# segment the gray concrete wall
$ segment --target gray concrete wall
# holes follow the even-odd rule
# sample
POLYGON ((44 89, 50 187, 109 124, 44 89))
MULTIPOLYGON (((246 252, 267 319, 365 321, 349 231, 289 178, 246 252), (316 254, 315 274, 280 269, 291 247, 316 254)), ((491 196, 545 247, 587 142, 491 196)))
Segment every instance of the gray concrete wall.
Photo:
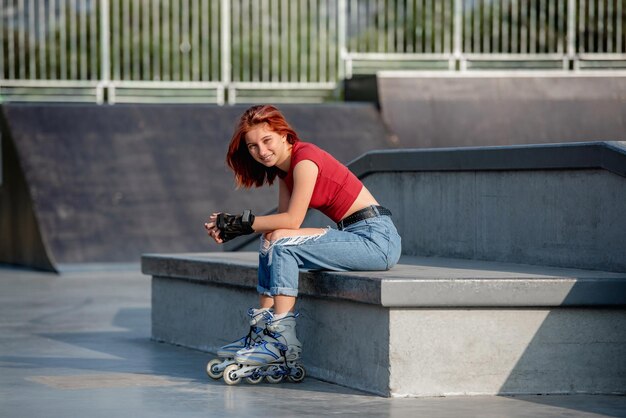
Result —
MULTIPOLYGON (((394 220, 402 237, 403 254, 498 261, 626 272, 626 216, 626 178, 604 170, 540 170, 530 171, 383 172, 370 174, 363 179, 364 183, 381 204, 392 210, 394 220)), ((332 221, 315 211, 310 211, 306 225, 332 225, 332 221)))
POLYGON ((573 170, 569 171, 460 172, 384 173, 370 175, 363 180, 366 185, 382 203, 391 209, 403 240, 403 254, 465 258, 615 271, 626 271, 626 216, 626 179, 603 170, 573 170))
POLYGON ((378 96, 383 117, 397 136, 402 147, 436 147, 502 145, 626 139, 626 76, 603 73, 599 77, 588 74, 492 73, 476 72, 461 75, 401 73, 383 73, 378 75, 378 96))
MULTIPOLYGON (((297 323, 297 333, 303 345, 302 361, 309 375, 324 380, 389 397, 389 310, 379 306, 337 300, 300 297, 297 308, 301 315, 297 323)), ((214 353, 223 345, 239 338, 248 332, 247 308, 257 305, 257 294, 254 288, 233 287, 155 276, 152 280, 152 336, 154 340, 180 345, 214 353)), ((215 356, 207 356, 207 360, 215 356)))
POLYGON ((390 312, 390 356, 392 360, 390 387, 395 396, 414 394, 422 396, 501 394, 616 393, 626 388, 626 378, 623 367, 626 356, 626 310, 556 309, 441 310, 395 309, 390 312))

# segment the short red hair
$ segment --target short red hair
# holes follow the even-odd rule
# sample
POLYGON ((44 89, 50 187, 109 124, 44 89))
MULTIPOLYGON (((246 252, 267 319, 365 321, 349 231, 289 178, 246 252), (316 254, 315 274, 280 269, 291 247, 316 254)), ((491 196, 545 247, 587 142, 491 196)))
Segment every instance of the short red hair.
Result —
POLYGON ((234 172, 237 186, 249 188, 253 186, 260 187, 265 183, 272 184, 276 177, 279 169, 275 167, 267 167, 254 160, 247 148, 245 136, 254 126, 261 124, 267 124, 270 130, 276 132, 282 136, 286 136, 289 143, 294 144, 300 140, 295 132, 278 109, 271 105, 257 105, 249 108, 241 116, 231 140, 226 159, 227 164, 234 172))

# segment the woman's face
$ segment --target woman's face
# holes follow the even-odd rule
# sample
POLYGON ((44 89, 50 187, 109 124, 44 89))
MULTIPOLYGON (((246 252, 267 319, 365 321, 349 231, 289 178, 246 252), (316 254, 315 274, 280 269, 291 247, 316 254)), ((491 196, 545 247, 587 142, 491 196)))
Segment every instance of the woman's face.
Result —
POLYGON ((267 167, 277 166, 279 168, 284 170, 285 163, 289 161, 291 146, 286 140, 286 136, 282 136, 276 132, 271 130, 265 122, 264 124, 256 125, 249 130, 245 136, 245 140, 248 150, 253 158, 260 163, 267 167))

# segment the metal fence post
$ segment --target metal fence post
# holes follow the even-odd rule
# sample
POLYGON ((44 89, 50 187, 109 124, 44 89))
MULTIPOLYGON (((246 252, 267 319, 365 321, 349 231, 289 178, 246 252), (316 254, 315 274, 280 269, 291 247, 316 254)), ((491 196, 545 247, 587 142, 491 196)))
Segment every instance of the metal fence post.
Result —
POLYGON ((337 40, 338 44, 339 58, 337 80, 338 82, 342 82, 343 78, 346 77, 346 66, 347 50, 346 46, 347 34, 347 13, 346 0, 339 0, 338 5, 338 33, 337 40))
MULTIPOLYGON (((0 20, 0 45, 2 48, 0 51, 0 80, 4 79, 5 64, 4 55, 4 33, 5 29, 3 25, 4 25, 4 15, 0 20)), ((4 0, 0 0, 0 10, 4 11, 5 9, 4 0)), ((2 98, 0 93, 0 103, 2 102, 2 98)), ((0 160, 0 169, 1 167, 1 158, 0 160)), ((1 142, 1 136, 0 138, 0 144, 1 142)), ((8 64, 11 65, 12 63, 8 64)), ((0 174, 1 177, 1 171, 0 174)), ((0 183, 1 185, 1 180, 0 183)))
MULTIPOLYGON (((96 87, 97 101, 98 104, 104 104, 104 89, 107 88, 110 80, 110 50, 109 41, 110 37, 109 0, 101 0, 100 4, 101 24, 101 72, 100 81, 96 87)), ((114 104, 114 99, 110 98, 109 103, 114 104)))
MULTIPOLYGON (((458 68, 463 71, 467 70, 466 69, 466 64, 463 59, 462 52, 462 19, 463 17, 462 0, 454 0, 454 9, 453 32, 453 52, 454 62, 458 64, 458 68)), ((453 68, 449 68, 450 70, 454 70, 453 68)))
MULTIPOLYGON (((228 86, 230 83, 231 63, 230 26, 231 13, 230 4, 230 0, 221 0, 221 27, 222 33, 221 40, 222 38, 221 49, 221 60, 222 64, 221 69, 221 81, 224 87, 228 86)), ((223 95, 221 98, 218 94, 218 104, 223 105, 225 101, 223 95)), ((227 99, 229 104, 235 104, 231 99, 230 95, 227 99)))
POLYGON ((574 0, 568 0, 567 27, 567 65, 569 68, 569 62, 574 62, 574 70, 578 70, 578 61, 576 56, 575 43, 576 38, 577 34, 576 29, 576 21, 575 17, 576 1, 574 0))

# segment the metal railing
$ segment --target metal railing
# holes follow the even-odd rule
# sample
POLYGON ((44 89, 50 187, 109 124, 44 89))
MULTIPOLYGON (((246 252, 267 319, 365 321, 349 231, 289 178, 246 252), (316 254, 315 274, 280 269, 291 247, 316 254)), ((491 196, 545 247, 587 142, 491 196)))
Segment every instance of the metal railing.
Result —
POLYGON ((379 70, 420 69, 464 72, 486 69, 544 69, 568 71, 603 68, 626 68, 626 0, 0 0, 0 93, 4 100, 94 101, 98 103, 141 102, 231 103, 271 98, 275 101, 309 101, 332 100, 338 96, 342 80, 359 73, 373 73, 379 70))

